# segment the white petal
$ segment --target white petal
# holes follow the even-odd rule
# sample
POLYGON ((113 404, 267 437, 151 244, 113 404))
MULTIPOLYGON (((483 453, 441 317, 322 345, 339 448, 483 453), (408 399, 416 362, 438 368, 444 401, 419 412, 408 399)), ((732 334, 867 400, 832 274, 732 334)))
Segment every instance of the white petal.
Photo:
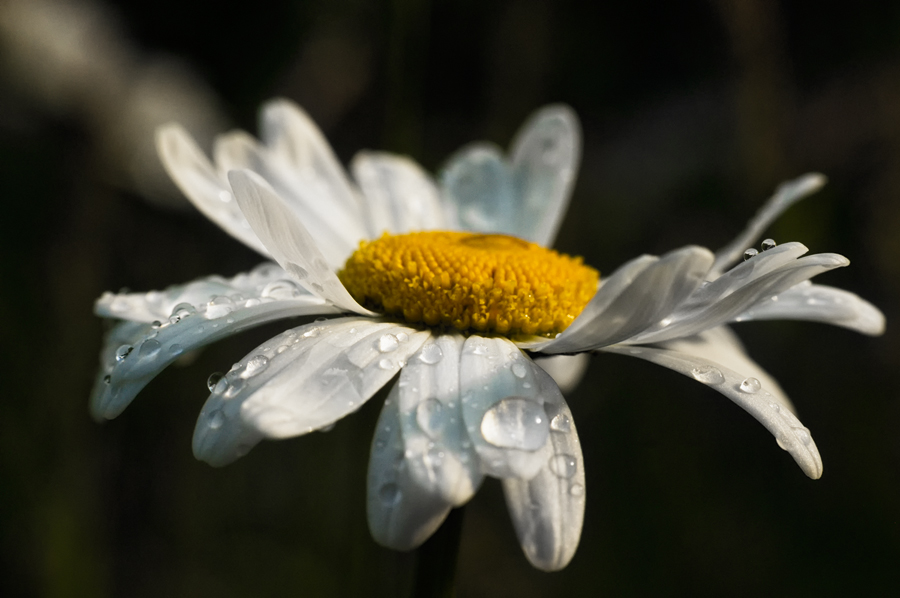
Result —
POLYGON ((304 173, 295 169, 279 155, 262 146, 251 136, 241 131, 236 131, 220 137, 216 141, 214 153, 217 166, 223 174, 233 170, 245 169, 254 171, 269 183, 275 191, 295 213, 313 237, 332 267, 340 267, 356 247, 359 240, 365 237, 365 230, 361 224, 358 209, 350 211, 331 196, 332 188, 313 171, 304 173))
POLYGON ((716 253, 716 260, 711 272, 711 277, 714 278, 741 259, 745 250, 755 243, 766 229, 786 210, 793 204, 820 189, 827 180, 823 175, 816 173, 811 173, 783 183, 778 188, 774 194, 751 220, 745 229, 736 239, 716 253))
POLYGON ((444 217, 437 189, 430 177, 419 165, 406 157, 380 152, 359 152, 351 162, 351 170, 364 195, 369 234, 370 238, 376 238, 384 232, 399 233, 444 228, 444 217))
POLYGON ((550 375, 554 379, 563 395, 575 389, 580 382, 589 364, 590 358, 590 353, 581 353, 574 355, 533 356, 534 362, 550 375))
POLYGON ((554 105, 542 108, 530 117, 517 134, 511 145, 510 156, 516 189, 515 228, 513 234, 547 247, 552 245, 566 210, 577 173, 581 151, 581 132, 577 117, 569 107, 562 105, 554 105))
POLYGON ((351 214, 360 214, 360 204, 343 168, 336 158, 330 146, 317 126, 299 106, 286 99, 277 99, 267 103, 263 108, 261 115, 261 138, 274 154, 280 157, 301 180, 314 180, 322 185, 325 196, 351 214))
POLYGON ((849 261, 842 256, 835 254, 816 254, 791 261, 773 271, 756 278, 725 296, 720 298, 711 298, 707 304, 699 304, 688 300, 689 307, 672 314, 668 320, 655 329, 638 335, 628 342, 644 344, 659 342, 675 338, 695 335, 707 329, 716 327, 734 320, 743 313, 800 283, 828 270, 849 265, 849 261))
POLYGON ((356 410, 395 375, 410 356, 422 345, 431 333, 389 323, 351 317, 310 324, 287 331, 251 352, 228 373, 214 390, 204 406, 195 430, 194 449, 197 458, 215 465, 224 465, 240 456, 239 435, 234 432, 248 427, 269 438, 285 438, 304 434, 329 425, 356 410), (225 427, 222 416, 239 415, 240 422, 225 427), (265 361, 265 368, 251 367, 254 362, 265 361))
POLYGON ((440 496, 451 505, 458 506, 467 503, 483 480, 478 457, 469 440, 463 418, 460 388, 460 361, 464 340, 461 334, 454 332, 429 339, 409 361, 401 373, 395 394, 398 401, 406 464, 411 480, 426 494, 440 496))
POLYGON ((160 158, 168 173, 183 192, 202 213, 234 237, 265 256, 269 255, 267 250, 253 232, 233 197, 227 181, 212 166, 209 161, 190 136, 180 125, 168 124, 157 129, 156 140, 157 148, 160 158))
POLYGON ((714 361, 678 351, 649 347, 639 347, 618 345, 601 350, 641 358, 666 367, 704 383, 726 396, 749 413, 767 428, 775 437, 780 447, 789 452, 804 472, 812 479, 818 479, 822 473, 822 460, 809 432, 789 409, 784 408, 772 392, 759 381, 746 373, 740 373, 714 361))
POLYGON ((406 446, 402 438, 398 394, 399 389, 396 385, 386 401, 377 425, 370 456, 367 480, 367 512, 370 531, 375 541, 384 546, 397 550, 409 550, 419 546, 434 533, 444 520, 452 507, 451 502, 438 493, 430 492, 411 475, 406 455, 406 446))
MULTIPOLYGON (((258 266, 248 273, 242 273, 230 279, 226 279, 219 276, 211 276, 182 285, 173 285, 162 291, 152 291, 144 293, 104 293, 95 304, 95 313, 101 317, 124 319, 149 323, 157 320, 162 322, 169 318, 175 306, 181 303, 188 303, 198 305, 208 302, 212 297, 224 295, 233 297, 237 295, 245 299, 267 297, 272 293, 278 295, 278 284, 267 290, 266 287, 277 281, 291 278, 279 265, 267 262, 258 266)), ((293 297, 309 294, 305 290, 294 285, 283 290, 293 297)))
POLYGON ((460 362, 460 390, 464 422, 470 439, 481 460, 482 471, 488 475, 502 478, 511 477, 529 479, 537 475, 552 454, 549 423, 535 377, 537 372, 544 374, 510 341, 504 337, 488 338, 473 335, 466 339, 460 362))
POLYGON ((796 410, 786 394, 774 378, 748 356, 738 336, 728 326, 721 326, 703 332, 697 335, 664 342, 659 344, 660 348, 669 349, 718 363, 730 369, 741 373, 747 377, 753 377, 759 380, 764 388, 768 391, 784 406, 796 414, 796 410))
POLYGON ((257 235, 278 263, 306 288, 342 308, 363 315, 377 315, 360 306, 350 295, 330 268, 309 233, 291 210, 263 179, 251 171, 230 171, 229 176, 238 203, 257 235))
POLYGON ((541 352, 556 353, 576 352, 593 349, 623 341, 641 332, 663 320, 699 286, 713 261, 712 253, 704 248, 690 246, 669 253, 645 268, 602 310, 589 319, 574 324, 555 339, 540 348, 541 352))
POLYGON ((264 287, 260 294, 235 300, 226 294, 199 305, 179 304, 169 318, 164 318, 157 328, 152 324, 124 322, 114 327, 107 336, 101 355, 101 365, 91 399, 91 411, 95 418, 112 419, 121 413, 143 387, 166 367, 187 352, 252 327, 283 318, 301 315, 336 313, 336 309, 317 297, 303 293, 291 280, 279 280, 264 287))
POLYGON ((585 477, 582 451, 571 413, 554 381, 548 375, 532 364, 535 381, 551 424, 550 442, 552 454, 537 475, 529 480, 507 478, 502 481, 508 507, 521 545, 528 559, 535 567, 547 571, 555 571, 564 568, 574 555, 580 540, 585 506, 585 477))
POLYGON ((517 196, 512 173, 499 148, 488 143, 475 143, 464 147, 453 155, 440 175, 441 194, 447 203, 450 221, 455 224, 454 228, 471 231, 516 234, 515 215, 517 196))
MULTIPOLYGON (((627 262, 618 268, 606 280, 601 280, 600 287, 597 292, 582 312, 565 332, 573 335, 576 331, 581 332, 590 329, 593 323, 634 281, 645 269, 658 262, 659 258, 655 256, 642 255, 627 262)), ((517 340, 516 344, 521 348, 533 351, 541 351, 555 341, 534 337, 533 339, 517 340)))
POLYGON ((880 310, 854 293, 828 286, 806 283, 800 284, 772 297, 771 300, 756 304, 747 311, 736 317, 736 321, 784 319, 817 321, 844 327, 869 335, 881 335, 885 328, 885 317, 880 310))

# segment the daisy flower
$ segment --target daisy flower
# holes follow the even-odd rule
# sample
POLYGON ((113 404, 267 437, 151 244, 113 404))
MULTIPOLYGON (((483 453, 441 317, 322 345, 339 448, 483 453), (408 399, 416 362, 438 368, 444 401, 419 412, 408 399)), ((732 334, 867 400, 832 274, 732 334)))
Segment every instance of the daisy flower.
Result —
POLYGON ((350 180, 318 129, 303 111, 286 100, 275 100, 261 110, 261 142, 238 130, 216 140, 212 164, 181 127, 172 124, 158 131, 158 150, 168 172, 197 208, 233 236, 272 261, 232 278, 212 276, 157 292, 105 294, 95 303, 98 315, 119 320, 106 337, 90 408, 97 418, 115 418, 153 377, 186 352, 259 324, 297 316, 320 316, 316 321, 288 329, 247 354, 226 373, 208 378, 210 393, 196 425, 192 448, 197 458, 219 467, 242 457, 261 440, 292 437, 327 428, 356 409, 393 380, 373 438, 368 475, 368 520, 373 537, 384 546, 407 551, 427 540, 453 508, 467 503, 487 475, 501 479, 514 527, 527 558, 539 569, 559 570, 571 560, 579 541, 585 505, 584 462, 573 417, 560 389, 579 377, 586 353, 607 352, 630 355, 670 368, 722 393, 760 421, 810 478, 819 478, 823 466, 815 444, 775 380, 747 356, 728 323, 748 320, 796 319, 826 322, 873 335, 883 332, 884 315, 853 293, 808 282, 814 275, 849 264, 847 258, 831 253, 809 255, 803 244, 762 241, 761 251, 749 248, 781 212, 825 183, 821 175, 808 175, 782 185, 736 240, 718 252, 691 245, 660 256, 641 255, 603 278, 580 260, 550 250, 570 196, 580 156, 580 129, 574 113, 561 105, 541 109, 526 122, 506 153, 487 143, 468 145, 450 159, 438 183, 407 157, 363 151, 352 160, 350 180))

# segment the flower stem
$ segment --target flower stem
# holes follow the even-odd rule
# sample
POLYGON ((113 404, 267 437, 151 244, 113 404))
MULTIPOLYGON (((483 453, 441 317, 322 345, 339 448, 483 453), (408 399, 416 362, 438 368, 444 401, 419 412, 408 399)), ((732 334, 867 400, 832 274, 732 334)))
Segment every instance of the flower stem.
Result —
POLYGON ((456 594, 455 589, 456 567, 464 513, 464 506, 451 510, 447 518, 435 533, 416 552, 416 567, 413 594, 414 598, 453 598, 456 594))

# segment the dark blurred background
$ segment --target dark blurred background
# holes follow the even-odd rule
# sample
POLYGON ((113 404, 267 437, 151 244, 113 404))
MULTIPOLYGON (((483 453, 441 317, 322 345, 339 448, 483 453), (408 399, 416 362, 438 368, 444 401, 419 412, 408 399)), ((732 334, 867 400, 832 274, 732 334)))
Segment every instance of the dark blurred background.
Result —
POLYGON ((365 475, 370 439, 383 394, 327 433, 263 444, 235 464, 218 471, 192 459, 190 440, 209 372, 223 371, 283 325, 253 331, 206 349, 189 367, 171 368, 154 380, 119 419, 100 425, 90 419, 86 407, 104 329, 91 304, 105 289, 153 290, 211 273, 230 275, 254 266, 260 259, 198 215, 167 182, 152 151, 152 130, 162 121, 180 119, 203 141, 234 125, 254 132, 257 107, 270 96, 285 95, 308 108, 345 163, 361 148, 409 153, 433 172, 461 143, 484 138, 505 145, 531 111, 551 101, 572 104, 584 125, 584 157, 570 211, 556 245, 607 272, 641 252, 658 253, 692 242, 716 249, 734 236, 780 181, 813 170, 829 175, 829 186, 789 211, 768 234, 778 241, 800 240, 815 252, 838 251, 854 263, 819 280, 856 291, 885 310, 889 333, 874 339, 822 325, 790 322, 736 325, 753 356, 781 381, 816 440, 826 465, 822 480, 810 481, 757 422, 717 393, 670 371, 619 356, 596 356, 583 383, 568 399, 580 429, 588 477, 587 511, 580 549, 567 570, 549 575, 531 568, 518 548, 498 483, 489 479, 466 510, 458 572, 458 596, 889 596, 900 586, 900 412, 898 408, 900 248, 900 4, 891 0, 850 2, 715 0, 600 2, 353 0, 258 0, 237 5, 196 0, 7 0, 0 5, 0 406, 0 593, 4 596, 404 596, 410 591, 415 556, 383 550, 369 538, 365 518, 365 475))

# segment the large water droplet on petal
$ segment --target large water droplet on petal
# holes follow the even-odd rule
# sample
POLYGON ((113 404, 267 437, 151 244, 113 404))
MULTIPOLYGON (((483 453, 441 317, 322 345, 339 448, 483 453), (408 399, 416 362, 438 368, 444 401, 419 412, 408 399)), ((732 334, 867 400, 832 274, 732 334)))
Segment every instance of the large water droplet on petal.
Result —
POLYGON ((208 377, 207 382, 207 386, 210 392, 213 392, 220 380, 224 379, 224 375, 220 372, 214 372, 208 377))
POLYGON ((276 300, 287 300, 296 298, 302 294, 302 290, 294 281, 284 279, 271 282, 264 287, 261 293, 261 297, 276 300))
POLYGON ((535 401, 521 397, 512 396, 502 399, 485 412, 481 424, 481 434, 487 442, 499 447, 532 451, 537 450, 544 446, 549 435, 549 422, 543 407, 535 401))
POLYGON ((808 429, 804 427, 794 427, 792 429, 797 438, 804 446, 808 446, 812 441, 812 439, 808 429))
POLYGON ((765 238, 761 243, 761 250, 766 251, 773 248, 777 245, 775 241, 770 238, 765 238))
POLYGON ((749 377, 742 381, 740 385, 740 390, 745 393, 752 394, 757 393, 761 388, 761 384, 759 380, 753 377, 749 377))
POLYGON ((392 334, 384 334, 379 339, 377 343, 377 348, 379 352, 384 353, 390 352, 396 350, 399 346, 399 340, 392 334))
POLYGON ((577 471, 577 460, 574 456, 566 454, 553 455, 549 462, 549 466, 552 473, 558 477, 563 478, 570 478, 574 476, 577 471))
POLYGON ((141 358, 153 358, 161 351, 161 345, 158 341, 151 338, 144 341, 141 345, 138 353, 141 358))
POLYGON ((439 345, 435 344, 430 344, 422 349, 418 355, 418 359, 425 364, 433 365, 439 362, 443 356, 443 352, 439 345))
POLYGON ((207 308, 204 315, 208 319, 216 319, 225 316, 233 311, 234 307, 234 302, 230 297, 224 295, 220 296, 214 297, 207 303, 207 308))
POLYGON ((431 438, 437 438, 440 434, 444 411, 442 403, 438 399, 430 398, 418 404, 416 408, 416 420, 420 428, 431 438))
POLYGON ((179 321, 196 313, 196 309, 191 303, 179 303, 174 307, 170 316, 169 321, 172 324, 178 323, 179 321))
POLYGON ((723 383, 725 380, 724 374, 717 368, 713 366, 706 365, 691 369, 692 376, 697 380, 705 384, 715 385, 723 383))
POLYGON ((751 259, 751 258, 756 256, 760 252, 754 248, 749 248, 744 252, 743 257, 744 261, 751 259))

